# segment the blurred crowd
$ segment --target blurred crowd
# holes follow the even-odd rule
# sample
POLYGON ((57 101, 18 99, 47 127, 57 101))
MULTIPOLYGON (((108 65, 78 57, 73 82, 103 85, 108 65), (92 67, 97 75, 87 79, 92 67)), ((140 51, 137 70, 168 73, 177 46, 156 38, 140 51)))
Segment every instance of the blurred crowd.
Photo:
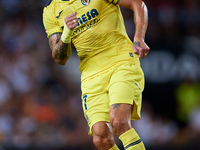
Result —
MULTIPOLYGON (((38 1, 30 0, 0 0, 0 29, 1 33, 0 40, 0 138, 0 145, 4 148, 15 148, 24 149, 32 147, 45 148, 54 148, 73 147, 78 145, 89 150, 95 149, 92 143, 92 137, 87 135, 88 129, 87 123, 83 115, 80 86, 80 76, 78 70, 78 61, 74 47, 70 62, 65 66, 60 66, 53 61, 44 28, 42 22, 43 7, 47 4, 49 0, 42 0, 38 1)), ((199 78, 195 78, 188 75, 185 79, 175 84, 174 90, 170 94, 174 95, 174 99, 176 106, 168 107, 167 110, 174 113, 174 117, 159 114, 159 112, 154 111, 154 97, 150 97, 146 96, 143 101, 142 118, 140 121, 133 121, 133 125, 143 140, 147 147, 162 146, 199 146, 200 132, 200 85, 199 78)), ((167 49, 177 55, 183 51, 188 51, 200 58, 200 4, 199 0, 170 0, 166 1, 162 0, 146 0, 149 12, 149 27, 147 31, 146 40, 152 51, 160 49, 167 49)), ((131 11, 123 8, 122 10, 128 34, 132 40, 134 34, 134 30, 133 15, 131 11)), ((145 92, 148 93, 150 83, 145 92)))

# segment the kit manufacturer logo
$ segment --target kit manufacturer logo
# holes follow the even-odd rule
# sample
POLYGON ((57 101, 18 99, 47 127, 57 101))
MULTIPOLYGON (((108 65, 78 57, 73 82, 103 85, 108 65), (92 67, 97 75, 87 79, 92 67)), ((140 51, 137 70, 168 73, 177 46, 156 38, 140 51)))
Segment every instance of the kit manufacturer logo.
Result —
POLYGON ((87 5, 89 4, 91 0, 81 0, 81 3, 86 6, 87 5))

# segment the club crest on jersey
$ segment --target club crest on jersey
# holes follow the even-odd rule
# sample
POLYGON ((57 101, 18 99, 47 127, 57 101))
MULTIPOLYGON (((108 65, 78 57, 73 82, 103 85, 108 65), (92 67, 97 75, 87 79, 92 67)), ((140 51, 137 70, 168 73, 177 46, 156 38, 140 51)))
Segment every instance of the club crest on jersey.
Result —
POLYGON ((87 5, 89 4, 91 0, 81 0, 81 3, 86 6, 87 5))

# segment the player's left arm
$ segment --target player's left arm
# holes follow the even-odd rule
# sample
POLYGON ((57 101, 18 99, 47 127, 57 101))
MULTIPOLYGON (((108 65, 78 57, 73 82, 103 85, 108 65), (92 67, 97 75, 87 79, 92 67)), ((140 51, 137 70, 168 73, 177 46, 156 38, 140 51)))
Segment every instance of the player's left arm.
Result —
POLYGON ((150 49, 146 43, 145 42, 145 36, 148 24, 148 11, 147 7, 143 1, 141 0, 119 0, 118 4, 123 7, 130 9, 134 11, 134 15, 135 29, 135 35, 133 41, 133 52, 137 54, 139 58, 144 58, 148 53, 150 49))

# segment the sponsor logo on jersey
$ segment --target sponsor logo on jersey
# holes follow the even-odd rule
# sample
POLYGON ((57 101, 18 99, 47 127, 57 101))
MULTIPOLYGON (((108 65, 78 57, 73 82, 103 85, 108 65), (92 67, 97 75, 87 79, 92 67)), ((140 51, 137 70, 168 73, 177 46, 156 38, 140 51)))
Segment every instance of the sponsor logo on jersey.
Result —
POLYGON ((86 6, 87 5, 90 3, 90 0, 81 0, 81 3, 86 6))
MULTIPOLYGON (((97 10, 95 9, 93 9, 89 11, 82 15, 80 16, 82 17, 77 18, 78 20, 78 25, 74 30, 72 37, 73 37, 93 26, 99 22, 100 20, 101 19, 97 18, 99 14, 97 10)), ((64 27, 64 26, 61 27, 63 31, 64 27)))
POLYGON ((91 9, 93 10, 89 11, 85 14, 83 14, 80 18, 76 18, 78 19, 78 26, 82 25, 82 24, 87 22, 99 15, 99 14, 96 9, 91 9))
POLYGON ((98 19, 97 17, 99 14, 97 10, 95 9, 93 9, 87 12, 87 13, 82 15, 81 17, 77 18, 78 20, 78 25, 76 29, 75 27, 75 29, 72 36, 74 36, 82 32, 98 23, 100 21, 99 17, 98 19))

